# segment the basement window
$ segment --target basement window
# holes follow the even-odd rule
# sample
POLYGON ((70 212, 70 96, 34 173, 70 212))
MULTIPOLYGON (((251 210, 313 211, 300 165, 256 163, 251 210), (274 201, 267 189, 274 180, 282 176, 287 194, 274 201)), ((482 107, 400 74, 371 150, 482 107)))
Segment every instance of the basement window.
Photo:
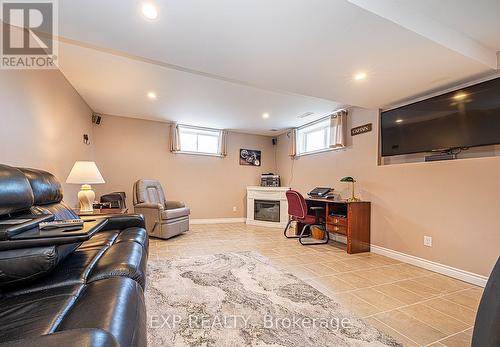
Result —
POLYGON ((324 151, 330 149, 329 142, 330 144, 330 118, 328 117, 319 121, 303 126, 297 129, 297 154, 302 155, 314 153, 324 151))
POLYGON ((219 145, 221 138, 222 131, 215 129, 204 128, 182 125, 178 126, 179 133, 180 151, 186 153, 213 155, 219 155, 219 145))

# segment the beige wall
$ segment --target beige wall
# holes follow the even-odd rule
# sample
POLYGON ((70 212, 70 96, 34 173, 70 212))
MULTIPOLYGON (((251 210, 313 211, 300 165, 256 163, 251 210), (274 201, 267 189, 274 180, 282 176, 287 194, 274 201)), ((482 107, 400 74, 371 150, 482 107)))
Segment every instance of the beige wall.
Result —
POLYGON ((100 194, 113 191, 126 191, 128 198, 128 203, 131 208, 132 187, 135 180, 148 178, 160 180, 168 200, 183 200, 191 209, 193 218, 236 218, 245 216, 245 204, 246 186, 259 184, 260 174, 266 172, 273 171, 275 166, 273 146, 269 137, 236 133, 228 133, 228 154, 227 158, 180 154, 172 154, 168 149, 169 123, 158 122, 111 116, 104 116, 101 125, 94 127, 97 164, 107 183, 96 188, 96 194, 100 194), (257 149, 262 151, 262 167, 239 166, 239 148, 257 149), (238 211, 233 212, 234 205, 238 211))
MULTIPOLYGON (((63 183, 76 160, 88 160, 93 158, 93 147, 83 144, 82 136, 85 132, 90 135, 92 140, 91 110, 79 95, 58 70, 0 70, 0 104, 2 108, 0 115, 1 122, 0 131, 0 162, 7 165, 40 168, 53 172, 63 183)), ((77 201, 78 186, 64 184, 66 202, 73 206, 77 201)))
MULTIPOLYGON (((291 186, 305 193, 315 186, 332 186, 347 196, 346 185, 339 182, 341 177, 349 175, 357 178, 360 197, 372 201, 372 244, 398 251, 483 275, 488 276, 500 252, 500 224, 496 217, 500 210, 500 184, 498 180, 500 172, 500 157, 490 157, 442 162, 401 164, 384 166, 377 166, 378 112, 374 110, 354 109, 351 115, 352 127, 372 122, 375 131, 353 137, 347 149, 302 157, 295 161, 291 186), (423 235, 433 236, 433 248, 423 246, 423 235)), ((278 138, 278 168, 285 184, 289 184, 293 162, 287 157, 288 139, 285 134, 278 138)))
MULTIPOLYGON (((228 156, 224 159, 200 156, 173 154, 168 151, 168 124, 156 122, 109 116, 105 116, 101 125, 92 127, 89 108, 59 71, 12 71, 0 70, 0 102, 2 106, 0 133, 0 162, 10 165, 42 168, 54 173, 61 181, 65 180, 75 160, 90 160, 95 159, 107 183, 96 187, 97 194, 118 190, 126 191, 130 198, 133 181, 142 178, 157 178, 163 183, 168 199, 185 201, 192 209, 192 218, 245 217, 245 186, 258 184, 260 173, 275 171, 274 150, 269 137, 230 133, 228 141, 228 156), (240 148, 259 149, 263 151, 262 167, 247 167, 238 165, 238 152, 240 148), (93 144, 89 147, 82 142, 82 133, 88 133, 93 144)), ((370 122, 374 124, 374 132, 353 137, 347 149, 302 157, 293 162, 287 156, 289 140, 286 135, 279 136, 277 152, 278 168, 285 186, 289 184, 304 193, 316 186, 332 186, 347 196, 346 186, 338 181, 341 177, 352 174, 358 181, 359 193, 363 199, 372 201, 372 243, 381 246, 487 276, 500 252, 500 224, 496 218, 500 205, 500 185, 497 178, 500 172, 500 156, 431 163, 412 163, 377 166, 378 115, 376 110, 353 109, 349 125, 356 126, 370 122), (423 235, 433 236, 433 248, 423 247, 423 235)), ((66 201, 72 205, 76 203, 77 186, 64 185, 66 201)))

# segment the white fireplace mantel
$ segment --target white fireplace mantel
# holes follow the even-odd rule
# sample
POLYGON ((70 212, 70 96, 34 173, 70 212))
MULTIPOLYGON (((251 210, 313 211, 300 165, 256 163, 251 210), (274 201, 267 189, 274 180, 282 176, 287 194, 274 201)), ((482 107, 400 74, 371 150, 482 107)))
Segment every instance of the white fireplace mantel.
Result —
POLYGON ((270 227, 275 227, 284 228, 288 221, 288 205, 286 197, 286 192, 291 188, 287 187, 272 187, 250 186, 247 189, 247 215, 246 224, 270 227), (255 200, 280 201, 280 222, 259 221, 254 219, 254 206, 255 200))

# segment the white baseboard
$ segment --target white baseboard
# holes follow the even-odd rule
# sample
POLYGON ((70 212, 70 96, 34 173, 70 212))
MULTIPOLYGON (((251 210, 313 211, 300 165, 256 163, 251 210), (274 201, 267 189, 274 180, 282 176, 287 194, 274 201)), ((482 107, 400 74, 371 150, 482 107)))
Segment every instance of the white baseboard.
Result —
POLYGON ((288 223, 272 222, 262 221, 250 219, 246 219, 246 224, 251 225, 266 227, 273 228, 277 228, 284 229, 287 224, 288 223))
POLYGON ((463 270, 428 260, 389 249, 371 244, 371 252, 378 254, 420 267, 454 278, 473 284, 483 287, 485 287, 488 277, 463 270))
POLYGON ((246 218, 242 217, 240 218, 224 218, 204 219, 190 219, 190 224, 196 225, 199 224, 219 224, 240 223, 244 223, 246 219, 246 218))

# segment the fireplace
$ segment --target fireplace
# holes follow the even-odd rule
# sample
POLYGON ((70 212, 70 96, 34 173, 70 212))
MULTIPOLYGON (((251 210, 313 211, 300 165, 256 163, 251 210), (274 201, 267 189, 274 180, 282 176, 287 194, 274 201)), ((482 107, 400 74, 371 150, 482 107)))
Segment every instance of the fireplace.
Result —
POLYGON ((272 222, 280 222, 280 200, 275 201, 271 200, 254 200, 254 220, 272 222))
POLYGON ((250 186, 247 189, 247 206, 246 223, 249 224, 261 226, 283 228, 287 225, 288 219, 288 206, 285 192, 291 188, 285 187, 272 187, 250 186))

